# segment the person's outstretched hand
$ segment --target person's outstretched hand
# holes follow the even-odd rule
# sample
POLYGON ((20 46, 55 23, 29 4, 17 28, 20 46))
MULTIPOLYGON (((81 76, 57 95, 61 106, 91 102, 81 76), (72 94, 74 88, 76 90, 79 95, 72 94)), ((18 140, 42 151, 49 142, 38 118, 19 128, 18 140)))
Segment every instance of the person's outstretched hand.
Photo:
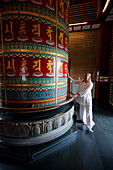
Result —
POLYGON ((81 94, 80 93, 76 93, 77 96, 81 94))
POLYGON ((68 77, 71 77, 69 75, 69 71, 68 73, 68 77))

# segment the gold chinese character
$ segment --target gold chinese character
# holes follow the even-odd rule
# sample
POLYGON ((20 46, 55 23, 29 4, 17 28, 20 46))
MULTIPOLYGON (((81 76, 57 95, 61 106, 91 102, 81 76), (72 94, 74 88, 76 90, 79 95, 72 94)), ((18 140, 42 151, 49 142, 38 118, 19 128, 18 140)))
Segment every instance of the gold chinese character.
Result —
POLYGON ((20 69, 22 72, 28 71, 27 70, 27 65, 26 67, 27 64, 25 59, 23 58, 21 62, 22 63, 20 69))
POLYGON ((65 44, 67 48, 68 46, 68 41, 66 36, 65 38, 65 44))
POLYGON ((33 67, 34 70, 39 70, 41 73, 41 60, 40 59, 37 61, 33 61, 34 64, 33 67))
POLYGON ((60 7, 62 11, 62 14, 64 14, 64 4, 63 0, 61 0, 60 3, 60 7))
POLYGON ((51 42, 52 39, 52 34, 51 34, 53 31, 50 26, 48 26, 47 33, 47 34, 50 39, 51 42))
POLYGON ((33 25, 34 29, 32 29, 32 33, 34 33, 34 34, 39 36, 40 38, 40 24, 36 25, 33 25))
POLYGON ((48 60, 47 67, 51 74, 52 70, 52 66, 53 64, 51 60, 48 60))
POLYGON ((13 22, 10 21, 10 30, 9 32, 9 27, 7 23, 6 26, 5 33, 6 33, 10 32, 12 36, 13 35, 14 37, 13 30, 13 22))
POLYGON ((61 62, 60 67, 60 72, 63 73, 63 62, 61 62))
POLYGON ((66 8, 66 15, 65 13, 67 19, 68 17, 68 8, 66 8))
POLYGON ((49 0, 50 5, 52 5, 52 0, 49 0))
POLYGON ((25 35, 26 33, 25 27, 25 23, 22 21, 21 20, 20 28, 18 32, 20 35, 25 35))
POLYGON ((65 71, 67 74, 68 70, 68 66, 69 65, 65 64, 65 71))
POLYGON ((9 60, 8 63, 7 69, 13 69, 14 72, 16 72, 15 67, 15 63, 13 58, 10 62, 9 60))
POLYGON ((69 6, 70 2, 68 1, 67 3, 69 8, 69 6))
POLYGON ((63 33, 60 32, 59 40, 60 40, 63 45, 63 33))

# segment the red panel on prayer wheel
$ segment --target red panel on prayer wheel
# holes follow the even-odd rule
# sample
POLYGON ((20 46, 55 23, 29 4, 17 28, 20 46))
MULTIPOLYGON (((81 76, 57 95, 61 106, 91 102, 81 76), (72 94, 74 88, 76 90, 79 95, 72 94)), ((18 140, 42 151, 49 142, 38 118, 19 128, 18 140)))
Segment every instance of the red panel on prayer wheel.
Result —
POLYGON ((19 108, 28 107, 42 107, 56 104, 65 101, 67 96, 67 83, 68 61, 68 40, 69 36, 68 31, 68 16, 69 4, 68 0, 8 0, 2 0, 1 9, 1 25, 0 60, 0 102, 1 106, 14 108, 21 107, 19 108))

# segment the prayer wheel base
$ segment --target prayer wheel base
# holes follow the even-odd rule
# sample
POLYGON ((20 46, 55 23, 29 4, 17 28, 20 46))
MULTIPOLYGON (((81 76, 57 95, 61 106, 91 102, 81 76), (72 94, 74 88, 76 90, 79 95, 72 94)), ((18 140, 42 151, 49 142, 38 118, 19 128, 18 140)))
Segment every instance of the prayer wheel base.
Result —
POLYGON ((77 131, 76 130, 76 123, 73 123, 73 124, 69 130, 63 135, 56 139, 49 142, 44 143, 39 145, 21 146, 12 146, 6 145, 2 143, 0 143, 0 158, 4 160, 9 161, 14 163, 14 159, 16 163, 18 161, 24 162, 27 162, 43 158, 49 153, 59 149, 62 147, 63 147, 72 142, 75 140, 75 136, 77 131))
POLYGON ((48 142, 59 137, 64 134, 70 129, 73 124, 74 105, 71 103, 69 104, 68 104, 52 110, 41 112, 43 113, 31 113, 27 114, 27 113, 12 113, 7 111, 3 111, 1 112, 0 131, 0 139, 3 144, 13 145, 18 146, 25 146, 41 144, 47 142, 48 142), (14 115, 14 114, 15 114, 15 118, 14 115))

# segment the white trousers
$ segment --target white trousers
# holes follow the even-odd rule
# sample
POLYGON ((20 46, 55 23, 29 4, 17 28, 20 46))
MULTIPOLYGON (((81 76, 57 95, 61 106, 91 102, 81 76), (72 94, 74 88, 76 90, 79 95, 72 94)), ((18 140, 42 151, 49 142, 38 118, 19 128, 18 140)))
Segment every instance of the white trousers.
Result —
POLYGON ((93 121, 92 108, 92 104, 88 105, 90 104, 86 105, 80 105, 80 117, 84 124, 86 124, 88 128, 92 128, 95 124, 93 121))

